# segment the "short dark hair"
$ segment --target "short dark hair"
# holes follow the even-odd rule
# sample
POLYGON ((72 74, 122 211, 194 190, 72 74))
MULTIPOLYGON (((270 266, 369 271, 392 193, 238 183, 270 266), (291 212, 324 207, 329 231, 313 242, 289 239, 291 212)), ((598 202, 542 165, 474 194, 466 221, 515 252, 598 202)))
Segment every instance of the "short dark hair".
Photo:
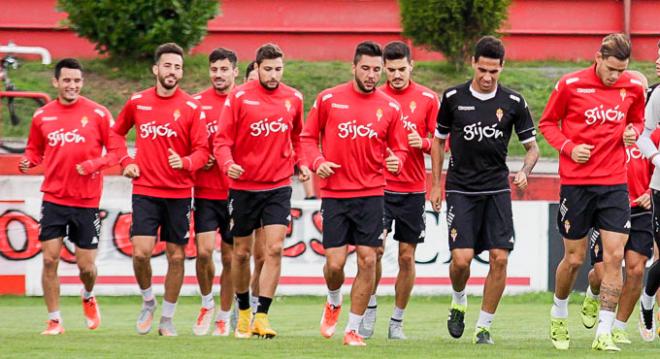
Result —
POLYGON ((256 61, 251 61, 247 66, 245 71, 245 75, 244 79, 246 80, 248 79, 249 75, 256 67, 257 66, 256 61))
POLYGON ((599 51, 604 59, 605 58, 613 56, 619 60, 624 61, 629 59, 631 55, 631 44, 630 39, 627 35, 620 33, 616 33, 607 35, 603 39, 599 51))
POLYGON ((209 60, 209 64, 213 63, 220 60, 227 60, 231 63, 233 68, 236 68, 238 59, 235 53, 231 50, 223 48, 217 48, 210 53, 208 58, 209 60))
POLYGON ((484 36, 476 42, 474 53, 474 61, 478 61, 479 57, 483 57, 493 59, 498 59, 501 65, 503 64, 505 55, 505 49, 503 44, 501 40, 493 36, 484 36))
POLYGON ((401 41, 394 41, 387 44, 383 49, 383 54, 384 60, 394 60, 405 59, 410 62, 411 58, 411 53, 410 49, 408 45, 401 41))
POLYGON ((263 61, 267 59, 271 60, 283 57, 283 53, 281 49, 275 44, 271 43, 267 43, 258 48, 256 54, 256 58, 255 60, 257 65, 260 65, 263 61))
POLYGON ((356 46, 355 53, 353 61, 354 64, 357 64, 363 55, 375 57, 382 57, 383 55, 380 45, 372 41, 365 41, 360 43, 356 46))
POLYGON ((154 60, 157 64, 163 54, 174 54, 179 55, 183 60, 184 54, 183 50, 178 44, 171 42, 159 45, 156 50, 154 56, 154 60))
POLYGON ((56 67, 55 65, 54 75, 56 79, 59 79, 61 74, 61 70, 64 68, 73 69, 77 69, 81 71, 81 73, 83 72, 83 68, 81 63, 76 59, 72 58, 64 58, 57 62, 56 67))

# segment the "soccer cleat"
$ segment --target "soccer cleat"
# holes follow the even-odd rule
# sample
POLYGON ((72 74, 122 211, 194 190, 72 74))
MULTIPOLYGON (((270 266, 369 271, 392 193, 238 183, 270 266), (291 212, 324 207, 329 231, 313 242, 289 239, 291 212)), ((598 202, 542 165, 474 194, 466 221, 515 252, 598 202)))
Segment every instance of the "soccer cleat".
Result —
POLYGON ((336 327, 341 310, 341 306, 335 306, 331 304, 326 302, 323 312, 320 324, 320 331, 322 336, 326 338, 331 338, 334 334, 336 330, 336 327))
POLYGON ((648 310, 644 309, 640 302, 640 310, 639 331, 641 336, 644 341, 650 342, 654 340, 656 335, 655 322, 653 316, 653 308, 648 310))
POLYGON ((600 335, 596 337, 592 345, 592 349, 602 351, 620 351, 620 348, 615 345, 611 333, 606 333, 600 335))
POLYGON ((364 339, 368 339, 372 337, 374 333, 377 311, 377 305, 372 307, 367 307, 359 327, 358 332, 364 339))
POLYGON ((475 332, 473 338, 473 344, 494 344, 494 342, 491 337, 489 329, 484 327, 476 327, 475 332))
POLYGON ((229 336, 229 332, 230 332, 227 321, 221 320, 220 320, 215 322, 215 328, 212 334, 214 336, 229 336))
POLYGON ((611 332, 614 343, 621 344, 631 344, 631 342, 626 331, 622 329, 618 328, 613 328, 611 332))
POLYGON ((166 319, 162 316, 159 324, 158 333, 161 336, 166 336, 171 337, 178 336, 172 320, 171 318, 166 319))
POLYGON ((252 334, 261 338, 271 339, 277 336, 277 332, 272 329, 268 319, 268 315, 265 313, 256 313, 253 323, 252 328, 252 334))
POLYGON ((590 329, 594 327, 598 320, 598 316, 600 305, 598 299, 592 298, 586 295, 582 305, 581 312, 580 312, 583 324, 586 328, 590 329))
POLYGON ((93 296, 87 299, 82 298, 82 302, 83 310, 84 315, 88 329, 92 330, 96 329, 100 325, 101 319, 99 307, 95 297, 93 296))
POLYGON ((241 339, 250 338, 252 334, 250 327, 250 325, 252 318, 251 308, 243 310, 239 310, 239 313, 236 327, 234 331, 234 336, 241 339))
POLYGON ((151 331, 153 319, 153 315, 156 309, 156 305, 149 306, 143 305, 138 317, 136 324, 136 330, 138 334, 142 335, 146 335, 151 331))
POLYGON ((555 348, 559 350, 568 350, 570 343, 570 337, 568 331, 567 319, 551 318, 551 322, 550 335, 552 342, 555 348))
POLYGON ((448 318, 447 322, 447 326, 449 333, 452 337, 457 339, 462 336, 465 328, 464 319, 467 307, 468 306, 463 305, 459 305, 452 302, 450 309, 448 318))
POLYGON ((388 339, 397 340, 406 340, 407 338, 403 331, 403 322, 398 320, 390 319, 388 331, 388 339))
POLYGON ((214 310, 213 308, 209 309, 204 307, 202 307, 195 323, 193 326, 193 334, 197 336, 202 336, 207 335, 213 318, 214 310))
POLYGON ((47 328, 42 333, 41 331, 41 335, 58 335, 62 334, 66 331, 59 320, 48 320, 47 323, 47 328))
POLYGON ((345 333, 344 340, 343 338, 343 343, 344 345, 353 346, 365 346, 367 345, 364 340, 365 339, 354 330, 350 331, 345 333))

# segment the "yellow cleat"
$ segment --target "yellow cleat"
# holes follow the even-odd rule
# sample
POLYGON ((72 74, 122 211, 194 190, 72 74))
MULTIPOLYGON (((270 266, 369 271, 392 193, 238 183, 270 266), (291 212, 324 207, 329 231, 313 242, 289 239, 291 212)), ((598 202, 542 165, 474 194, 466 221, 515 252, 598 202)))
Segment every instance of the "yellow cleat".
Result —
POLYGON ((274 338, 278 333, 272 329, 269 322, 268 315, 264 313, 256 313, 252 329, 252 334, 259 337, 263 338, 270 339, 274 338))
POLYGON ((596 337, 592 345, 592 350, 616 352, 620 351, 620 348, 616 346, 610 333, 602 334, 596 337))
POLYGON ((234 332, 234 336, 241 339, 250 338, 252 334, 250 327, 250 323, 252 319, 252 314, 250 308, 243 310, 239 310, 238 318, 236 327, 234 332))

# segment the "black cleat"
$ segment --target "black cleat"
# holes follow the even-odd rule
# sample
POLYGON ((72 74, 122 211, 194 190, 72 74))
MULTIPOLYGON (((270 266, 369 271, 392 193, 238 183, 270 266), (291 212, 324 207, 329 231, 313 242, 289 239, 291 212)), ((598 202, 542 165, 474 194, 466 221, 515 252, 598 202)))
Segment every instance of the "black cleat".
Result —
POLYGON ((465 328, 464 319, 465 315, 466 307, 452 304, 447 322, 447 326, 449 333, 452 337, 457 339, 462 336, 465 328))
POLYGON ((477 327, 475 331, 475 334, 473 339, 473 343, 476 344, 494 344, 494 342, 491 338, 489 330, 487 328, 477 327))

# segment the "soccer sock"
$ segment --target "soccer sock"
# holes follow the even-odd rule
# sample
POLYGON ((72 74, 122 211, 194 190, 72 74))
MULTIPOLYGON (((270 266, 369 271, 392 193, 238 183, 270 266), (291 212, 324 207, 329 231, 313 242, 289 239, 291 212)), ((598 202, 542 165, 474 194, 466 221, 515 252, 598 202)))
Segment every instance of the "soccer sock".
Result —
POLYGON ((476 326, 476 327, 480 327, 488 329, 490 329, 491 326, 494 318, 494 313, 492 314, 481 310, 479 316, 476 326))
POLYGON ((257 310, 259 302, 259 297, 250 295, 250 301, 251 309, 253 314, 257 312, 257 310))
POLYGON ((599 310, 599 320, 597 329, 596 333, 596 337, 602 334, 610 334, 615 317, 615 312, 603 310, 599 310))
POLYGON ((397 308, 399 307, 395 306, 393 312, 391 319, 398 321, 402 321, 403 319, 405 309, 397 308))
POLYGON ((467 306, 467 296, 465 292, 465 290, 458 292, 452 290, 452 302, 455 304, 463 306, 467 306))
POLYGON ((330 290, 328 291, 327 302, 336 307, 337 307, 341 306, 342 302, 341 288, 334 290, 330 290))
POLYGON ((359 315, 352 313, 354 312, 349 312, 349 318, 345 331, 347 333, 351 331, 353 331, 357 332, 358 330, 363 317, 363 315, 359 315))
POLYGON ((598 300, 599 298, 598 293, 593 293, 593 292, 590 285, 588 285, 585 293, 587 297, 588 297, 592 299, 598 300))
POLYGON ((267 297, 259 296, 258 298, 258 302, 257 313, 261 313, 268 314, 269 308, 271 304, 273 299, 267 297))
POLYGON ((238 303, 239 309, 239 310, 243 310, 250 309, 250 301, 249 290, 248 292, 240 293, 236 293, 236 298, 238 303))
POLYGON ((368 303, 368 308, 373 308, 377 307, 377 299, 375 294, 370 296, 370 299, 368 303))
POLYGON ((217 313, 216 318, 216 322, 219 321, 225 321, 225 322, 229 321, 231 314, 231 312, 229 311, 225 311, 219 310, 217 313))
POLYGON ((648 296, 654 296, 660 286, 660 260, 656 260, 651 266, 648 271, 647 276, 646 283, 646 287, 644 291, 648 296))
POLYGON ((650 296, 646 293, 646 289, 642 291, 642 294, 640 300, 641 304, 644 309, 649 310, 653 309, 654 303, 654 296, 650 296))
POLYGON ((153 302, 155 298, 154 297, 152 287, 151 287, 144 289, 140 289, 143 299, 144 302, 153 302))
POLYGON ((172 303, 165 300, 163 300, 163 304, 161 316, 165 318, 169 318, 170 319, 174 317, 177 302, 172 303))
POLYGON ((620 329, 625 331, 627 326, 627 323, 622 321, 620 321, 617 319, 615 319, 613 323, 613 328, 616 329, 620 329))
POLYGON ((202 295, 201 300, 202 298, 202 307, 210 310, 214 308, 215 306, 213 294, 213 292, 210 293, 206 295, 202 295))
POLYGON ((55 320, 61 323, 62 323, 62 319, 60 311, 58 310, 59 311, 49 312, 48 315, 48 319, 51 320, 55 320))
POLYGON ((89 291, 89 292, 84 289, 83 288, 82 296, 83 294, 83 299, 88 300, 92 297, 94 297, 93 291, 89 291))
POLYGON ((568 298, 564 299, 560 299, 555 296, 553 296, 553 305, 551 311, 551 316, 555 318, 564 319, 568 318, 568 298))

